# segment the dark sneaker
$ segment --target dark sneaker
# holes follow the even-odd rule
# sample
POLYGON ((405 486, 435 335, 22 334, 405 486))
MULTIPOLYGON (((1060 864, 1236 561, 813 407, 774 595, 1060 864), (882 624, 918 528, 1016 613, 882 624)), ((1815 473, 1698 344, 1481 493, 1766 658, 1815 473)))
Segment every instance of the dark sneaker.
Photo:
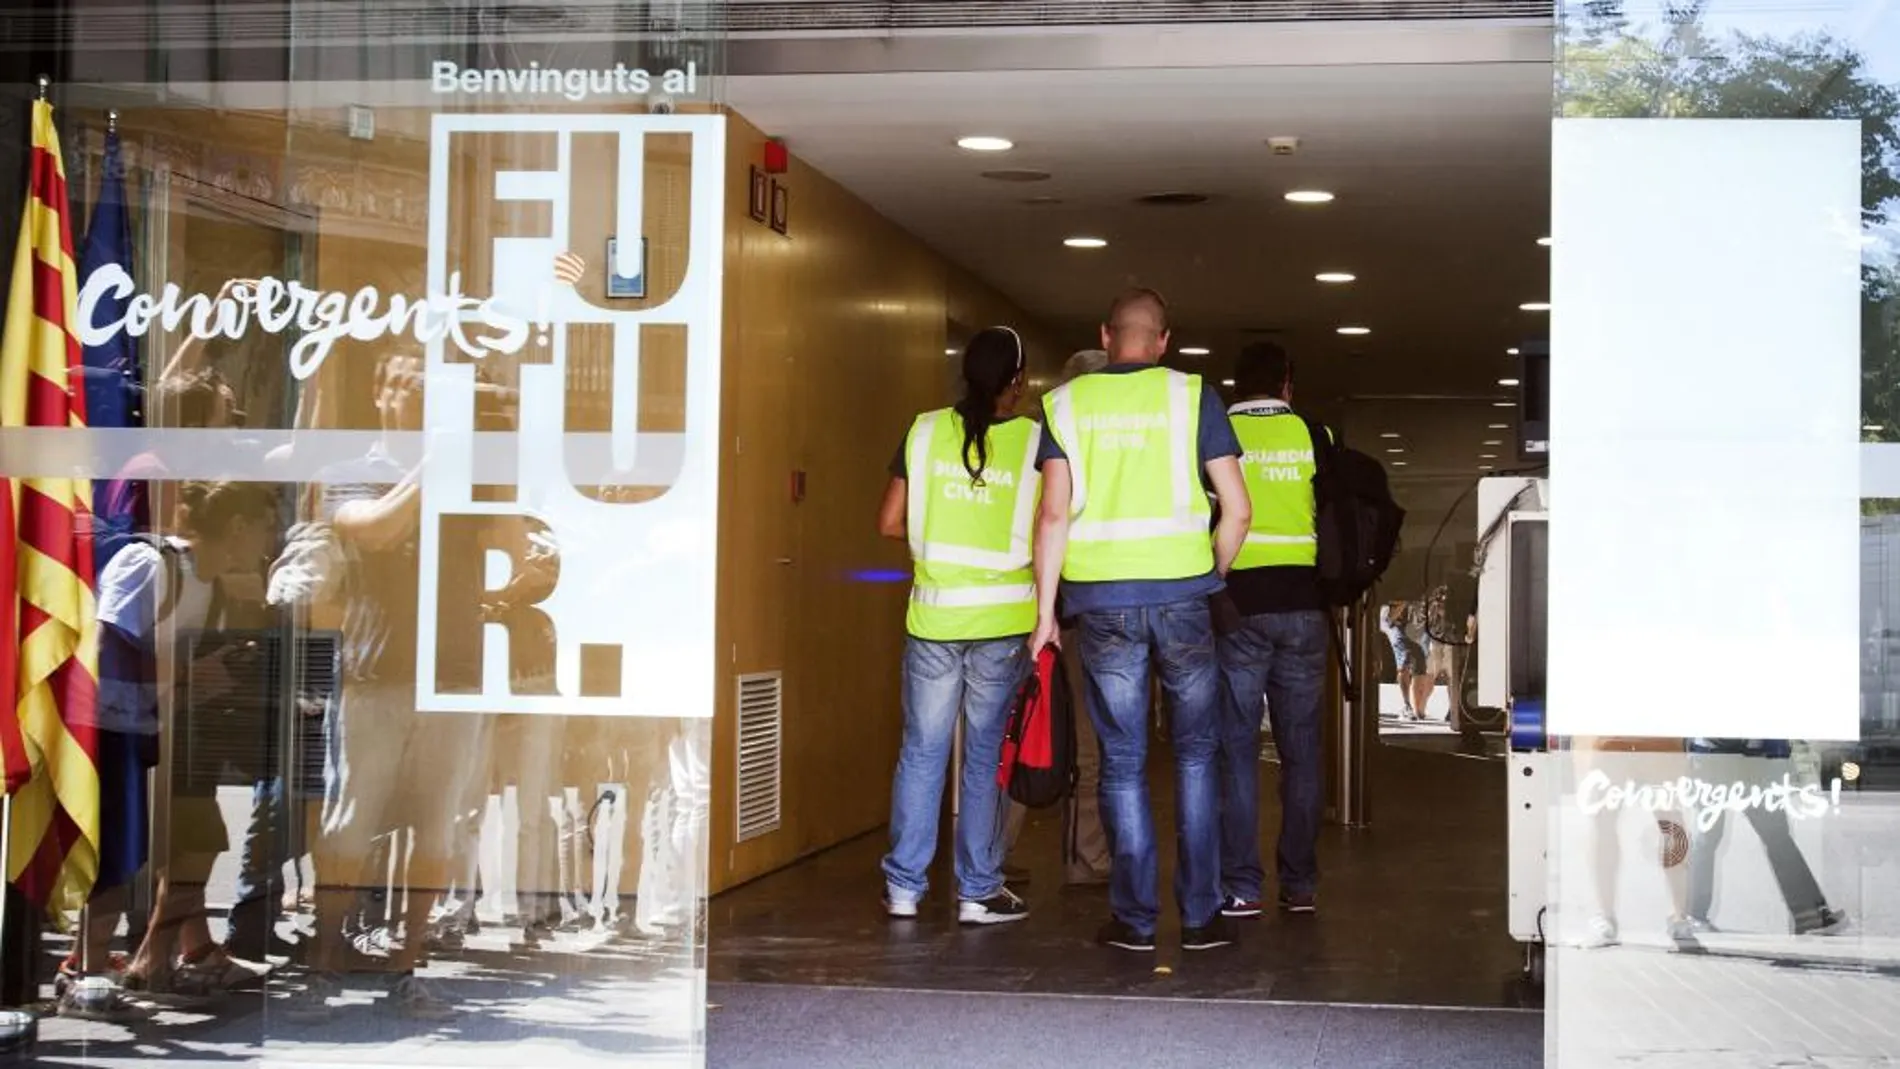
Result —
POLYGON ((1152 933, 1141 933, 1119 919, 1112 919, 1098 932, 1097 941, 1103 945, 1136 952, 1153 952, 1157 947, 1152 933))
POLYGON ((1222 916, 1233 918, 1252 918, 1262 916, 1265 906, 1259 899, 1247 899, 1228 894, 1224 899, 1220 912, 1222 916))
POLYGON ((1312 891, 1292 892, 1282 891, 1279 896, 1279 905, 1282 911, 1294 914, 1312 914, 1317 912, 1317 904, 1316 895, 1312 891))
POLYGON ((1022 920, 1028 916, 1028 908, 1024 900, 1004 886, 995 894, 980 901, 964 900, 959 903, 958 916, 959 923, 967 925, 990 925, 1007 923, 1022 920))
POLYGON ((1818 911, 1803 915, 1795 921, 1795 935, 1837 936, 1847 931, 1850 923, 1850 917, 1843 911, 1829 907, 1821 907, 1818 911))
POLYGON ((1195 927, 1184 927, 1182 939, 1182 948, 1186 951, 1196 951, 1213 949, 1230 945, 1235 942, 1234 927, 1232 921, 1223 916, 1215 916, 1206 925, 1195 927))

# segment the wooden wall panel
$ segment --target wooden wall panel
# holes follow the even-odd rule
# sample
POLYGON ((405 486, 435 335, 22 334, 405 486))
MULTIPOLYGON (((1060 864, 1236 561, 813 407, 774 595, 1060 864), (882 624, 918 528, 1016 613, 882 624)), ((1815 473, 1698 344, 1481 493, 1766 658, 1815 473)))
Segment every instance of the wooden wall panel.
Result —
MULTIPOLYGON (((951 401, 954 361, 944 353, 948 319, 973 328, 1002 323, 1019 328, 1029 348, 1032 377, 1048 384, 1069 351, 1093 339, 1057 339, 1034 324, 1003 295, 947 261, 800 159, 782 179, 790 190, 790 235, 780 235, 748 217, 748 166, 762 157, 763 134, 735 115, 729 133, 718 635, 721 675, 715 724, 711 836, 712 888, 722 889, 884 824, 900 723, 898 692, 908 565, 905 547, 877 538, 873 520, 891 456, 915 412, 951 401), (780 830, 743 845, 735 843, 734 697, 739 674, 776 670, 785 673, 784 824, 780 830), (806 499, 792 502, 793 472, 806 472, 806 499)), ((287 127, 283 115, 225 115, 216 147, 204 143, 201 111, 128 110, 121 127, 145 159, 169 158, 181 170, 209 170, 232 153, 270 179, 269 199, 282 201, 295 186, 319 203, 374 181, 381 210, 426 203, 426 109, 382 109, 376 142, 350 141, 337 131, 287 127)), ((361 218, 349 204, 314 209, 303 278, 325 288, 414 290, 423 265, 421 219, 361 218)), ((317 380, 329 406, 306 422, 325 427, 374 427, 369 385, 377 347, 344 341, 317 380)), ((566 779, 587 783, 602 752, 623 747, 650 754, 649 725, 600 723, 575 729, 563 744, 566 779)), ((656 278, 674 266, 673 231, 649 204, 656 278)), ((664 141, 650 148, 650 188, 661 189, 671 161, 664 141)), ((577 239, 591 266, 600 263, 598 227, 577 239)), ((634 880, 640 852, 629 849, 626 887, 634 880)), ((181 215, 173 237, 182 243, 189 225, 181 215)), ((660 768, 651 755, 639 767, 660 768)))
POLYGON ((1003 322, 1023 331, 1036 377, 1046 380, 1067 354, 1005 298, 959 270, 797 157, 781 179, 791 191, 788 236, 749 218, 749 166, 760 160, 765 137, 734 115, 729 139, 728 232, 719 648, 731 657, 715 719, 712 824, 712 889, 720 891, 885 823, 900 725, 899 684, 909 557, 902 545, 878 538, 874 523, 890 460, 915 413, 950 402, 946 323, 951 316, 972 328, 1003 322), (743 845, 735 842, 735 680, 741 673, 784 671, 783 826, 743 845), (792 502, 793 474, 805 472, 805 499, 792 502))

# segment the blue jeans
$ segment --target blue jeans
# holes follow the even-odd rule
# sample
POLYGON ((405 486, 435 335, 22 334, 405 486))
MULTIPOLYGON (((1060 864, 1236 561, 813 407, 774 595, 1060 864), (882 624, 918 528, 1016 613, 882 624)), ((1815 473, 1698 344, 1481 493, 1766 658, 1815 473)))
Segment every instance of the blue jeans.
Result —
POLYGON ((1258 773, 1263 694, 1278 754, 1282 819, 1277 852, 1278 882, 1283 893, 1309 893, 1317 884, 1317 841, 1323 813, 1321 707, 1328 656, 1329 620, 1322 610, 1251 615, 1240 629, 1219 638, 1219 656, 1224 689, 1220 747, 1221 803, 1221 883, 1223 892, 1247 901, 1260 900, 1265 876, 1260 855, 1258 773))
POLYGON ((1220 909, 1218 795, 1214 764, 1218 742, 1219 677, 1209 608, 1204 597, 1159 606, 1084 613, 1077 618, 1083 668, 1089 689, 1087 705, 1101 743, 1100 800, 1112 856, 1110 904, 1115 917, 1142 934, 1153 934, 1158 916, 1158 854, 1145 772, 1149 719, 1151 663, 1157 667, 1168 702, 1176 771, 1177 868, 1173 884, 1184 923, 1192 928, 1207 925, 1220 909))
POLYGON ((907 638, 903 688, 904 730, 893 788, 890 833, 891 848, 881 865, 892 901, 917 902, 928 891, 928 870, 935 853, 944 787, 959 711, 965 724, 954 869, 960 900, 979 901, 995 895, 1003 886, 1004 816, 997 775, 1010 706, 1031 664, 1025 639, 1018 637, 985 641, 939 642, 907 638))
POLYGON ((230 913, 233 930, 239 930, 248 924, 262 927, 243 933, 249 938, 259 938, 269 932, 281 910, 282 871, 289 858, 288 828, 285 819, 287 812, 282 779, 275 777, 254 782, 251 813, 241 846, 234 904, 230 913))

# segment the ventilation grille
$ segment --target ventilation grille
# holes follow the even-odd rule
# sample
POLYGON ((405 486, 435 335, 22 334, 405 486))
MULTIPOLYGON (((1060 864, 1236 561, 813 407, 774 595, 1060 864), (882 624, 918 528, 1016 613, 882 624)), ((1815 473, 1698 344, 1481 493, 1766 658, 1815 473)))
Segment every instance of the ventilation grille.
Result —
POLYGON ((234 630, 206 632, 180 630, 177 644, 179 697, 173 720, 173 751, 182 781, 202 791, 221 786, 249 787, 259 780, 288 773, 299 791, 322 793, 324 781, 324 718, 337 687, 339 642, 334 632, 303 633, 291 639, 278 631, 234 630), (201 700, 202 684, 194 672, 206 648, 232 652, 223 662, 232 686, 220 688, 215 700, 201 700))
POLYGON ((737 787, 737 842, 744 842, 778 830, 782 820, 782 726, 783 674, 778 672, 742 676, 738 678, 737 787))
POLYGON ((0 12, 0 52, 80 42, 87 48, 174 48, 185 45, 262 46, 365 44, 458 46, 481 42, 590 41, 659 37, 693 41, 728 33, 877 32, 950 28, 1450 19, 1554 19, 1554 0, 1037 0, 732 0, 728 3, 699 0, 576 0, 561 4, 463 0, 386 0, 376 3, 209 3, 202 0, 169 0, 162 8, 150 2, 104 2, 64 11, 52 6, 0 12))

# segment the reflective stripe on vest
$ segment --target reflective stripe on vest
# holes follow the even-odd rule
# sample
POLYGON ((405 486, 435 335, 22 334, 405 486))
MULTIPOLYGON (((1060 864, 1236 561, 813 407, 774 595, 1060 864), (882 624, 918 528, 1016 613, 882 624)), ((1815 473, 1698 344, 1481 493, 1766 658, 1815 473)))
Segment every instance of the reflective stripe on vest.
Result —
POLYGON ((1033 524, 1041 477, 1034 466, 1042 429, 1031 420, 1012 420, 990 427, 987 439, 989 453, 980 486, 965 468, 963 420, 951 409, 920 414, 906 441, 907 535, 915 569, 906 627, 913 636, 931 641, 963 641, 1007 637, 1032 631, 1035 621, 1035 598, 1030 567, 1033 524))
POLYGON ((1067 457, 1072 481, 1071 524, 1062 577, 1074 581, 1160 580, 1198 577, 1214 570, 1210 530, 1211 509, 1201 482, 1198 455, 1201 378, 1158 367, 1135 372, 1087 374, 1049 393, 1045 401, 1050 430, 1067 457))
POLYGON ((1314 565, 1318 557, 1314 523, 1314 443, 1304 421, 1292 415, 1283 404, 1237 405, 1229 416, 1242 449, 1241 470, 1253 506, 1251 527, 1232 567, 1238 569, 1314 565))

